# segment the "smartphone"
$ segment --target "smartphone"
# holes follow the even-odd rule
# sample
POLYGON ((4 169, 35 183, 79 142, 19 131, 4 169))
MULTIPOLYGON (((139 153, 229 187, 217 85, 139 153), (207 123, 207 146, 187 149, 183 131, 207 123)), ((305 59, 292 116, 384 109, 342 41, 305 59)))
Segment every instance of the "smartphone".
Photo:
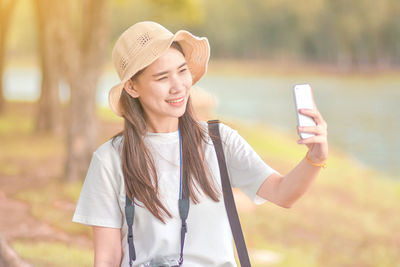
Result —
MULTIPOLYGON (((300 84, 294 86, 293 89, 296 110, 298 125, 301 126, 316 126, 316 124, 314 120, 310 117, 299 113, 298 109, 312 109, 314 108, 313 103, 313 95, 311 86, 308 84, 300 84)), ((302 139, 308 138, 313 136, 316 134, 311 133, 307 133, 301 132, 299 134, 302 139)))

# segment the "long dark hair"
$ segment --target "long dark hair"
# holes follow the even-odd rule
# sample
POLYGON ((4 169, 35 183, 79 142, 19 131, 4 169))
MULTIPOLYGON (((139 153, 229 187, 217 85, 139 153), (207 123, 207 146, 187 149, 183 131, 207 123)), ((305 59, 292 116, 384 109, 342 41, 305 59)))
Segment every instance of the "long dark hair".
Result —
MULTIPOLYGON (((114 142, 116 136, 123 136, 122 158, 121 158, 126 192, 131 199, 140 201, 156 218, 165 223, 165 217, 172 217, 169 211, 160 200, 159 194, 158 179, 153 159, 150 151, 143 140, 147 130, 146 122, 144 118, 144 110, 138 98, 133 98, 123 89, 119 102, 119 105, 123 115, 124 121, 124 130, 112 138, 114 142)), ((193 109, 190 96, 189 96, 185 112, 179 119, 182 142, 183 164, 185 167, 189 198, 196 204, 199 202, 199 194, 203 193, 209 197, 214 201, 219 201, 220 193, 215 184, 206 162, 204 150, 202 145, 206 140, 206 133, 197 120, 193 109)), ((175 41, 171 46, 179 51, 183 54, 182 47, 175 41)), ((132 79, 136 79, 142 72, 143 70, 133 76, 132 79)))

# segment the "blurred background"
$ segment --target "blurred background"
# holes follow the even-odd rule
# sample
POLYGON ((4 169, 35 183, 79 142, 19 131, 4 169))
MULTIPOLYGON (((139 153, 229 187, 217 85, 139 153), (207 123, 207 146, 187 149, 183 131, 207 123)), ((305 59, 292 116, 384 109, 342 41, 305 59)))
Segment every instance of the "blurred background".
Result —
POLYGON ((323 171, 308 193, 291 209, 286 210, 269 203, 257 207, 237 190, 235 194, 253 266, 399 266, 400 262, 400 156, 400 110, 400 2, 396 0, 356 0, 352 1, 306 0, 299 2, 284 0, 68 0, 0 0, 0 266, 93 266, 92 235, 91 228, 71 223, 71 219, 92 153, 100 145, 122 129, 122 121, 109 110, 107 100, 108 91, 119 79, 111 63, 111 50, 118 36, 131 25, 141 20, 155 20, 174 32, 182 28, 210 39, 211 57, 208 74, 192 89, 194 103, 200 119, 220 119, 237 130, 271 166, 283 174, 289 172, 305 155, 307 147, 297 145, 296 120, 292 91, 293 84, 310 83, 313 89, 316 104, 329 126, 330 155, 327 169, 323 171))

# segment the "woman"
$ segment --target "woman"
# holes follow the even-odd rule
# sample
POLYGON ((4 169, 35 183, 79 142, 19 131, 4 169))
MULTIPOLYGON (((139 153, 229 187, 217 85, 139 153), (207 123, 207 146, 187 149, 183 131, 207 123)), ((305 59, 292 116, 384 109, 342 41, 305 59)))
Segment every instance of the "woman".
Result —
MULTIPOLYGON (((113 50, 113 61, 122 82, 111 89, 109 97, 110 106, 115 113, 124 118, 124 131, 97 149, 94 153, 74 216, 73 221, 93 226, 94 237, 95 266, 129 266, 127 235, 128 228, 125 216, 125 203, 133 200, 134 211, 133 238, 136 254, 135 266, 149 266, 150 261, 163 257, 175 263, 180 258, 182 221, 179 214, 178 199, 189 198, 191 203, 187 223, 188 230, 183 249, 184 266, 236 266, 229 223, 222 198, 219 171, 216 155, 207 130, 207 124, 196 120, 191 106, 190 89, 206 72, 209 58, 209 46, 206 38, 198 38, 186 31, 179 31, 174 35, 162 26, 153 22, 140 22, 127 29, 117 41, 113 50)), ((306 144, 309 150, 306 157, 288 174, 283 176, 266 164, 237 132, 224 124, 220 124, 220 133, 232 185, 239 188, 254 200, 267 200, 287 209, 303 195, 317 175, 328 154, 327 125, 316 108, 300 112, 311 117, 318 123, 316 127, 299 128, 297 131, 314 133, 315 137, 299 140, 300 144, 306 144)))

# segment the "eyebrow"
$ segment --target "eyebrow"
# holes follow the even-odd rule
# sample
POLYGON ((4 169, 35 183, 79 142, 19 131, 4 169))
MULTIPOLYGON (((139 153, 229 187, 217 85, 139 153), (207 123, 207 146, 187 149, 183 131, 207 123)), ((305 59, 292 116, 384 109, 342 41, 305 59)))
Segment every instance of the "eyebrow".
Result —
MULTIPOLYGON (((169 71, 162 71, 164 72, 160 72, 152 75, 154 77, 155 77, 167 74, 169 71)), ((179 69, 188 64, 185 62, 184 63, 180 65, 177 69, 179 69)))

